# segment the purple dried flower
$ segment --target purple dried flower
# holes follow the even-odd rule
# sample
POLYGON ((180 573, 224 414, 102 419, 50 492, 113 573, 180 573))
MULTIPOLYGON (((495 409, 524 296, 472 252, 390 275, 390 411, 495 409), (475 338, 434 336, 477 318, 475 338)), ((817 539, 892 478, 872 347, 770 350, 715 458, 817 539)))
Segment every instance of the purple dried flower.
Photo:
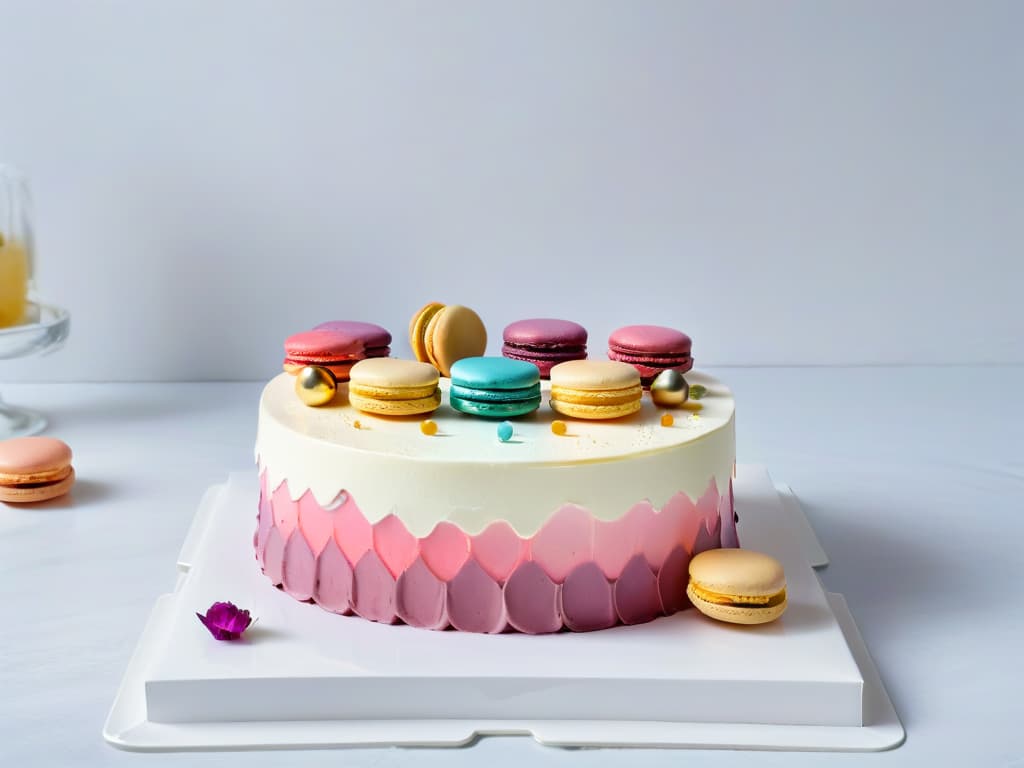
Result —
POLYGON ((252 619, 248 610, 242 610, 230 602, 215 602, 207 611, 205 616, 196 612, 197 617, 217 640, 236 640, 252 624, 252 619))

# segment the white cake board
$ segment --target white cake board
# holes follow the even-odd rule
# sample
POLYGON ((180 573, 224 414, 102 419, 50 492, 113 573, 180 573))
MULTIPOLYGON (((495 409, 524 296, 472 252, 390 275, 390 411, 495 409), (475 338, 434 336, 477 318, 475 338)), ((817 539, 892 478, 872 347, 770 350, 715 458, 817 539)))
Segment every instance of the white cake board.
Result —
POLYGON ((514 634, 492 636, 388 626, 327 613, 315 605, 299 603, 272 586, 260 572, 251 549, 258 483, 254 474, 239 474, 207 491, 182 549, 176 591, 158 598, 105 724, 103 737, 121 749, 155 751, 363 746, 461 746, 483 735, 522 734, 552 746, 593 747, 615 746, 858 751, 890 749, 902 743, 905 734, 842 596, 825 593, 810 564, 827 561, 791 490, 774 486, 763 468, 740 466, 734 486, 742 545, 774 554, 785 564, 790 608, 779 621, 759 627, 738 627, 710 621, 692 609, 647 624, 592 633, 564 633, 536 637, 514 634), (220 599, 250 608, 259 619, 240 643, 215 642, 193 615, 220 599))

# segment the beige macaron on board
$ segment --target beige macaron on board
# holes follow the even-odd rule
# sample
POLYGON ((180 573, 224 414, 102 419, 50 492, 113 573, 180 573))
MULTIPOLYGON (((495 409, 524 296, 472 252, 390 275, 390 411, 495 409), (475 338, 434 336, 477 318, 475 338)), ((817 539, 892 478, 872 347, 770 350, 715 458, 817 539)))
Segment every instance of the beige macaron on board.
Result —
POLYGON ((781 563, 769 555, 745 549, 715 549, 700 553, 691 560, 689 567, 690 580, 686 592, 694 606, 708 617, 725 622, 750 625, 770 622, 780 617, 787 607, 785 575, 781 563))
POLYGON ((631 365, 615 361, 589 360, 573 360, 554 365, 550 371, 551 393, 550 404, 553 410, 570 417, 595 420, 611 419, 629 415, 640 410, 643 391, 638 371, 631 365))
POLYGON ((61 440, 48 437, 23 437, 0 442, 0 501, 12 503, 31 503, 49 500, 66 494, 75 483, 75 473, 71 464, 72 452, 69 446, 61 440))
POLYGON ((351 368, 348 395, 350 404, 361 412, 385 416, 410 416, 432 412, 440 406, 441 392, 438 385, 439 377, 437 369, 429 363, 393 358, 370 358, 357 363, 351 368))

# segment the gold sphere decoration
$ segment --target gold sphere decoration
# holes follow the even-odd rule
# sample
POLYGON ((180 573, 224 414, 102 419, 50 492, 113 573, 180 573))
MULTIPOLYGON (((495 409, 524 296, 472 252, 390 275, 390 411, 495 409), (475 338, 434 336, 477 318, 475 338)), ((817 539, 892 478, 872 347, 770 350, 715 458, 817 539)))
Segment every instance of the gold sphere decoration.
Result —
POLYGON ((658 374, 651 384, 650 391, 653 402, 657 405, 665 407, 678 407, 688 400, 690 388, 682 374, 675 370, 667 369, 658 374))
POLYGON ((304 404, 313 407, 322 406, 332 401, 337 391, 337 380, 331 371, 325 368, 317 366, 305 366, 297 373, 295 384, 295 391, 304 404))

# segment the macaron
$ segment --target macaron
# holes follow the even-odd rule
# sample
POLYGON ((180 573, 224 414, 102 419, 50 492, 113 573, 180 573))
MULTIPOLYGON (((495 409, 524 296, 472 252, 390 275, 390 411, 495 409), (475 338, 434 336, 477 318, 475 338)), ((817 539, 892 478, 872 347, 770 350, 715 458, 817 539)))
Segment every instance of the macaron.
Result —
POLYGON ((340 332, 361 340, 363 344, 365 358, 380 357, 386 357, 390 355, 391 334, 386 328, 370 322, 341 320, 325 322, 315 326, 313 330, 327 330, 340 332))
POLYGON ((584 419, 610 419, 625 416, 639 411, 641 407, 642 389, 639 375, 634 367, 622 362, 595 360, 573 360, 556 365, 551 370, 551 407, 556 411, 567 416, 584 419))
POLYGON ((779 561, 769 555, 745 549, 713 549, 700 553, 690 561, 687 594, 694 605, 700 612, 716 620, 739 624, 759 624, 773 621, 782 615, 787 606, 786 585, 783 567, 779 561))
POLYGON ((632 325, 620 328, 613 332, 609 338, 608 357, 612 360, 624 362, 633 365, 639 373, 644 386, 648 387, 656 376, 664 370, 675 370, 682 374, 691 370, 693 363, 691 352, 692 342, 689 336, 675 329, 660 326, 646 325, 632 325))
POLYGON ((524 415, 537 409, 541 402, 540 374, 536 365, 528 362, 499 357, 487 357, 479 356, 460 359, 451 365, 451 387, 449 395, 450 403, 453 408, 463 413, 490 418, 507 418, 524 415))
POLYGON ((432 412, 440 405, 441 396, 438 371, 429 363, 386 357, 364 359, 358 362, 351 369, 348 395, 350 404, 358 410, 368 413, 387 416, 408 416, 432 412))
POLYGON ((586 358, 588 333, 584 327, 572 321, 549 318, 523 319, 512 323, 504 328, 502 355, 508 358, 532 363, 539 367, 541 378, 549 378, 551 368, 558 363, 586 358))
POLYGON ((66 494, 75 483, 75 473, 71 464, 72 452, 69 446, 61 440, 48 437, 23 437, 0 442, 0 502, 27 503, 49 500, 66 494))
POLYGON ((286 372, 296 374, 305 366, 316 366, 329 369, 339 383, 349 379, 349 371, 355 363, 365 357, 365 347, 362 339, 339 330, 320 329, 301 332, 291 336, 284 342, 285 356, 283 367, 286 372))
POLYGON ((445 305, 435 301, 426 305, 414 315, 410 322, 410 343, 417 360, 431 363, 445 376, 450 376, 451 365, 460 359, 484 355, 488 336, 483 323, 476 311, 461 305, 445 305))

